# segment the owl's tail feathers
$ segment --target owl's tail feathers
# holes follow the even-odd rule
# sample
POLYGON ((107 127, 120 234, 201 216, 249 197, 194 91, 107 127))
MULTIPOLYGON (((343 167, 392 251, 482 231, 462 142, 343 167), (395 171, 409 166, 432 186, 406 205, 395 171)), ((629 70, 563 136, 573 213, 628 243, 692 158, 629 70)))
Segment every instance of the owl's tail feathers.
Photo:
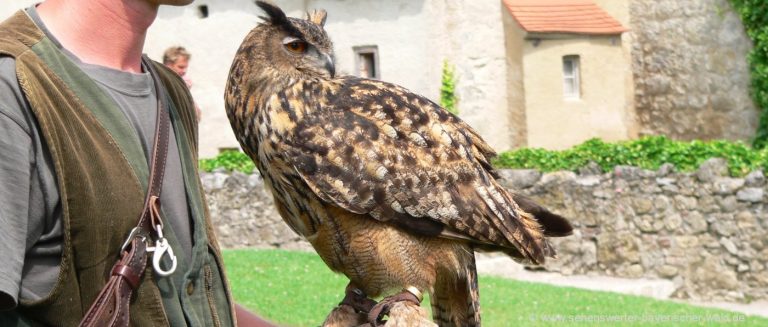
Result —
POLYGON ((466 266, 460 272, 442 270, 438 272, 437 279, 434 287, 434 291, 431 295, 431 300, 434 322, 443 327, 452 326, 461 326, 480 327, 480 319, 478 279, 475 261, 474 250, 470 249, 466 262, 466 266))
POLYGON ((522 210, 532 215, 541 226, 544 235, 550 237, 563 237, 571 235, 573 231, 573 228, 567 219, 550 211, 546 208, 540 205, 529 198, 514 192, 513 199, 522 210))

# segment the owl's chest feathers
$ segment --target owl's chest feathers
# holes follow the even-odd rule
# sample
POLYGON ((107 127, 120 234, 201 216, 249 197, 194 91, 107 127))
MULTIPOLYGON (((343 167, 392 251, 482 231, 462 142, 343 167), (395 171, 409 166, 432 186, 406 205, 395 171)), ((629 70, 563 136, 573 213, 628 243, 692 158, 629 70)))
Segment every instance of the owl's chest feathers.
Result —
POLYGON ((296 94, 301 91, 295 86, 275 93, 267 98, 261 105, 254 118, 256 138, 252 148, 257 150, 257 166, 272 192, 284 219, 296 232, 306 237, 315 234, 317 226, 320 222, 314 202, 319 201, 300 176, 288 157, 300 123, 307 118, 311 111, 306 108, 308 103, 296 99, 296 94))

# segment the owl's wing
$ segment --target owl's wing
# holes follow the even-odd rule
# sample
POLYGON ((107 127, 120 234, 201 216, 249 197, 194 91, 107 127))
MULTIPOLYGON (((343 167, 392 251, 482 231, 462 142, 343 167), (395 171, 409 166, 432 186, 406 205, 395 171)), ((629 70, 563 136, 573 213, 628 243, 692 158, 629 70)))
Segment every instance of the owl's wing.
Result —
POLYGON ((347 77, 342 85, 332 92, 305 89, 302 94, 279 95, 286 98, 301 97, 306 101, 281 101, 281 106, 313 106, 299 111, 308 112, 297 119, 290 137, 284 139, 287 158, 311 189, 322 199, 352 212, 369 215, 380 221, 389 221, 405 227, 425 230, 446 236, 473 239, 480 242, 517 249, 526 258, 540 263, 549 252, 536 219, 519 215, 512 195, 496 183, 489 159, 496 154, 470 126, 429 100, 398 86, 377 81, 347 77))

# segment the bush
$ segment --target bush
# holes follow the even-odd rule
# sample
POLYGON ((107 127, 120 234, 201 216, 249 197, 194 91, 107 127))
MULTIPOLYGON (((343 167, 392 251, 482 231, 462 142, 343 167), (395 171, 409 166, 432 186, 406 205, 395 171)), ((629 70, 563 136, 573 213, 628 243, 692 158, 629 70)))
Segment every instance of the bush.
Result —
POLYGON ((456 87, 456 83, 455 68, 446 60, 443 62, 440 95, 440 105, 449 112, 453 113, 454 115, 458 115, 457 100, 458 100, 455 89, 456 87))
POLYGON ((210 172, 217 168, 223 168, 229 171, 237 170, 246 173, 250 173, 255 169, 255 165, 251 159, 245 154, 239 151, 225 151, 213 158, 200 160, 200 169, 207 172, 210 172))
POLYGON ((720 140, 707 142, 699 141, 684 142, 674 141, 662 136, 653 136, 630 141, 607 143, 597 139, 591 139, 573 148, 561 151, 553 151, 535 148, 527 148, 501 153, 494 163, 499 168, 524 168, 537 169, 542 171, 573 170, 586 166, 590 162, 595 162, 604 172, 612 170, 616 165, 626 165, 655 170, 665 163, 673 164, 679 171, 692 171, 697 169, 699 165, 708 159, 718 157, 728 160, 730 172, 733 176, 742 176, 756 169, 768 167, 768 149, 756 150, 741 142, 733 142, 720 140))

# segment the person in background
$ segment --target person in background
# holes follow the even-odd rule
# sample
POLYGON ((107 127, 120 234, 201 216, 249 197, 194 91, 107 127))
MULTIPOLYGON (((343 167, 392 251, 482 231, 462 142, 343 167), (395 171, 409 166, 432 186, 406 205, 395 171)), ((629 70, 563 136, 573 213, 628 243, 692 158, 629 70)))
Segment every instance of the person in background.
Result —
POLYGON ((111 275, 133 289, 128 313, 106 311, 139 326, 270 326, 233 302, 219 249, 195 168, 197 160, 197 128, 193 102, 183 81, 174 72, 142 55, 147 30, 156 18, 160 5, 186 6, 194 0, 47 0, 18 12, 0 24, 0 227, 0 326, 77 326, 111 275), (144 274, 114 265, 125 250, 125 240, 141 241, 130 236, 144 205, 157 118, 162 110, 171 113, 167 152, 159 202, 153 202, 153 217, 159 216, 164 225, 156 224, 157 238, 165 240, 176 255, 159 257, 166 263, 177 262, 175 269, 161 270, 150 261, 144 274))
MULTIPOLYGON (((183 46, 174 46, 169 48, 164 52, 162 60, 164 65, 165 65, 178 74, 184 81, 189 89, 191 89, 193 84, 187 73, 191 56, 191 55, 183 46)), ((195 109, 198 122, 201 120, 201 111, 195 103, 195 109)))

